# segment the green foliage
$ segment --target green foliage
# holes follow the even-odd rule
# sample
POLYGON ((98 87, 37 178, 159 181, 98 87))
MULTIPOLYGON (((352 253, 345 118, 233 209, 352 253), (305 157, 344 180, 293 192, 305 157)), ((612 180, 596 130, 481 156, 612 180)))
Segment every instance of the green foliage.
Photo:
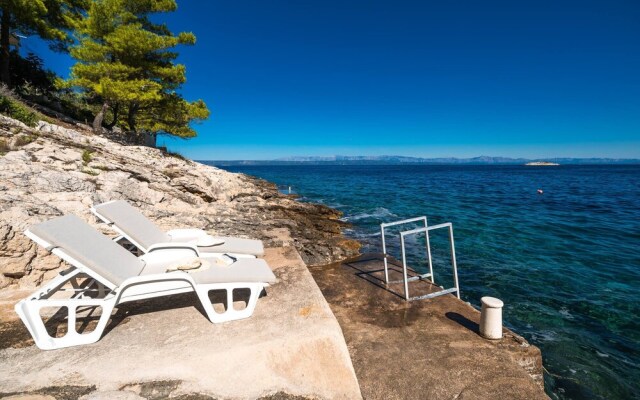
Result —
MULTIPOLYGON (((21 57, 15 49, 11 53, 11 81, 13 85, 12 91, 5 88, 0 91, 0 95, 5 94, 14 98, 28 99, 30 102, 38 104, 61 113, 76 120, 86 122, 92 120, 97 108, 95 105, 90 104, 84 96, 71 90, 58 88, 59 79, 53 71, 45 70, 43 60, 30 52, 25 58, 21 57)), ((40 115, 39 117, 47 122, 56 123, 53 119, 40 115)))
POLYGON ((165 152, 165 155, 182 160, 183 161, 188 161, 188 159, 186 158, 178 152, 174 151, 169 151, 165 152))
POLYGON ((202 100, 198 100, 194 102, 188 102, 175 93, 164 95, 161 100, 150 105, 146 111, 140 115, 139 123, 142 129, 150 132, 159 133, 166 133, 183 138, 190 138, 196 136, 196 132, 190 125, 191 120, 205 120, 209 115, 209 111, 202 100))
MULTIPOLYGON (((18 31, 28 36, 35 34, 46 40, 50 41, 51 47, 55 50, 64 50, 72 41, 68 33, 82 17, 83 12, 88 6, 91 0, 0 0, 0 6, 2 13, 2 33, 7 35, 14 31, 18 31)), ((4 82, 8 84, 11 77, 11 71, 17 68, 11 68, 11 57, 0 59, 0 76, 4 82)), ((5 39, 1 54, 9 54, 9 41, 5 39)))
MULTIPOLYGON (((98 107, 93 104, 90 104, 87 99, 83 94, 75 92, 71 90, 61 89, 55 93, 55 99, 58 104, 58 108, 66 115, 76 120, 87 123, 93 119, 98 107)), ((58 80, 55 84, 58 85, 58 80)))
POLYGON ((37 139, 37 136, 33 135, 21 135, 16 138, 15 142, 15 146, 18 147, 24 146, 31 143, 37 139))
POLYGON ((82 18, 82 12, 88 8, 90 0, 3 0, 1 3, 3 11, 10 13, 10 25, 13 30, 16 30, 26 35, 36 34, 46 40, 52 41, 52 47, 57 50, 61 50, 72 41, 67 32, 82 18))
POLYGON ((4 89, 0 91, 0 112, 22 122, 26 125, 31 127, 35 127, 39 119, 38 114, 14 98, 4 89))
POLYGON ((8 143, 6 139, 2 138, 0 138, 0 155, 4 155, 5 154, 11 150, 8 143))
POLYGON ((174 0, 151 1, 147 0, 94 0, 91 5, 86 17, 75 26, 79 42, 71 50, 71 55, 78 61, 72 68, 71 78, 66 82, 68 87, 80 89, 91 98, 106 104, 111 108, 127 115, 125 127, 134 132, 166 133, 182 137, 193 137, 196 133, 188 126, 192 121, 205 119, 210 114, 203 101, 188 102, 175 92, 186 80, 184 65, 173 63, 178 54, 172 49, 179 45, 191 45, 195 43, 195 35, 185 32, 173 35, 165 24, 154 23, 148 18, 151 14, 174 11, 177 7, 174 0))
POLYGON ((99 175, 99 172, 94 170, 90 168, 83 167, 81 170, 81 172, 92 176, 96 176, 99 175))
POLYGON ((12 84, 21 95, 46 94, 55 90, 55 84, 56 76, 54 72, 45 69, 43 59, 32 53, 30 53, 24 58, 20 56, 17 50, 12 50, 10 54, 11 66, 11 80, 12 84))
POLYGON ((90 150, 86 149, 85 149, 82 154, 82 160, 84 165, 86 165, 91 161, 92 157, 92 153, 90 150))

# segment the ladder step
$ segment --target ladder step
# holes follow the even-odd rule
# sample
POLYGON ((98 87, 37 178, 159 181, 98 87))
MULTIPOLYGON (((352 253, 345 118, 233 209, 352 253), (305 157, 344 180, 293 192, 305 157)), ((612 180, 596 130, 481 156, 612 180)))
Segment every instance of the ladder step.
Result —
POLYGON ((420 296, 417 296, 409 298, 409 301, 428 299, 432 298, 451 293, 454 293, 458 291, 457 288, 449 288, 451 289, 446 289, 436 292, 420 296))
MULTIPOLYGON (((421 280, 425 278, 430 278, 432 275, 429 273, 425 273, 427 274, 424 274, 408 278, 407 281, 408 282, 416 281, 417 280, 421 280)), ((405 281, 402 279, 398 280, 389 281, 388 284, 398 283, 402 283, 405 281)))

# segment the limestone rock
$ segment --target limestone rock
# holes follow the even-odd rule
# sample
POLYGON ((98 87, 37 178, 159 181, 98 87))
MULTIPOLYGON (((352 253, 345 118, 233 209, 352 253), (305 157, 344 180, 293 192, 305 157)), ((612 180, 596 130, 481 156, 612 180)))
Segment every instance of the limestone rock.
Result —
POLYGON ((93 392, 87 395, 81 397, 79 400, 145 400, 145 398, 138 395, 132 392, 128 391, 105 391, 101 392, 93 392))
POLYGON ((279 192, 274 184, 168 155, 159 150, 142 146, 126 146, 77 127, 69 128, 40 121, 36 128, 30 128, 20 122, 0 115, 0 139, 15 139, 16 135, 27 135, 31 141, 0 156, 0 289, 12 284, 27 288, 36 286, 65 265, 56 257, 48 255, 22 234, 30 225, 61 215, 71 213, 78 215, 107 234, 114 234, 107 227, 101 226, 89 210, 90 205, 124 198, 165 229, 192 227, 204 229, 213 234, 238 236, 263 240, 267 246, 291 246, 297 248, 306 263, 313 265, 330 263, 358 253, 359 244, 340 236, 345 224, 339 220, 339 212, 323 206, 299 202, 279 192))
POLYGON ((18 395, 13 395, 6 397, 3 398, 6 400, 57 400, 52 396, 48 395, 34 394, 16 394, 18 395))

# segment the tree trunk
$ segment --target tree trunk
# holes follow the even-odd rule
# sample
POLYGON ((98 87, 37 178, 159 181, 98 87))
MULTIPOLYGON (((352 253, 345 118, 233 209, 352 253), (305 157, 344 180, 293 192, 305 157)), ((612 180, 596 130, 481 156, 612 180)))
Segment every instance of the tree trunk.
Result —
POLYGON ((140 142, 140 138, 136 134, 136 115, 139 108, 139 106, 138 105, 134 103, 129 106, 127 118, 128 126, 129 124, 129 129, 136 142, 138 143, 140 142))
POLYGON ((129 111, 127 114, 127 122, 129 125, 129 138, 133 143, 138 144, 142 141, 140 137, 136 131, 136 114, 138 111, 138 105, 134 103, 129 106, 129 111))
POLYGON ((111 123, 105 125, 106 128, 110 130, 112 130, 115 125, 117 124, 119 113, 119 103, 116 103, 114 107, 113 108, 113 119, 111 123))
POLYGON ((7 85, 10 85, 10 29, 11 15, 5 4, 3 4, 2 16, 1 18, 0 41, 0 80, 7 85))
POLYGON ((102 133, 102 123, 104 119, 104 116, 109 106, 105 101, 101 109, 95 117, 93 123, 93 133, 98 134, 102 133))
POLYGON ((144 133, 144 144, 145 146, 155 148, 156 146, 156 140, 157 136, 155 133, 151 133, 146 131, 144 133))

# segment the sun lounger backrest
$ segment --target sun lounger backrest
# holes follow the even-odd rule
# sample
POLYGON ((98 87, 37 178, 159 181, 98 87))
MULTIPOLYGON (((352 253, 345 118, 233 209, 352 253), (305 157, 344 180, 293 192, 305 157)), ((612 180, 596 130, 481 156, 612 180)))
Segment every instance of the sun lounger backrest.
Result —
POLYGON ((97 213, 106 218, 128 236, 140 245, 147 249, 154 244, 170 242, 171 238, 154 223, 142 214, 139 210, 132 206, 124 200, 119 200, 102 204, 94 207, 97 213))
POLYGON ((65 215, 36 225, 29 228, 30 232, 49 243, 55 248, 59 248, 72 257, 114 284, 119 285, 126 279, 134 276, 138 276, 144 266, 144 262, 122 247, 97 231, 80 218, 74 215, 65 215))

